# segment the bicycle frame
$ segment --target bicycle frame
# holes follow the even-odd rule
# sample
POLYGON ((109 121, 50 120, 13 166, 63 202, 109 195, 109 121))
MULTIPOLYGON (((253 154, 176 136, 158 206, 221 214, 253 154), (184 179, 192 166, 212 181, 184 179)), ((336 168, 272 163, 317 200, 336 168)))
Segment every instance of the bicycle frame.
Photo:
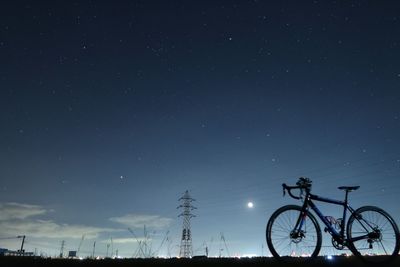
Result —
MULTIPOLYGON (((327 230, 331 235, 338 243, 343 244, 347 238, 344 237, 346 224, 347 212, 348 210, 352 215, 355 211, 348 203, 348 192, 346 192, 345 200, 343 201, 326 198, 311 194, 311 193, 307 192, 305 198, 303 205, 302 210, 297 223, 295 229, 301 230, 303 225, 306 214, 310 207, 325 225, 327 230), (314 203, 313 200, 341 206, 343 206, 343 213, 342 222, 340 226, 340 232, 336 231, 336 230, 317 207, 314 203)), ((357 239, 362 239, 365 237, 357 237, 357 239)))
POLYGON ((400 232, 394 220, 387 212, 376 206, 363 206, 354 210, 348 203, 349 192, 357 190, 360 186, 341 186, 337 188, 344 191, 345 197, 339 200, 311 194, 312 182, 309 178, 300 177, 295 186, 289 186, 283 183, 283 197, 287 193, 291 198, 302 201, 301 206, 291 204, 280 207, 271 215, 266 228, 266 239, 269 250, 274 257, 286 261, 293 257, 303 258, 301 262, 308 262, 318 256, 321 249, 324 245, 322 233, 322 229, 331 236, 332 247, 338 250, 348 249, 356 256, 366 262, 387 262, 398 256, 400 248, 400 232), (325 216, 317 206, 316 201, 343 207, 342 218, 336 219, 331 216, 325 216), (370 257, 382 255, 384 257, 370 257))

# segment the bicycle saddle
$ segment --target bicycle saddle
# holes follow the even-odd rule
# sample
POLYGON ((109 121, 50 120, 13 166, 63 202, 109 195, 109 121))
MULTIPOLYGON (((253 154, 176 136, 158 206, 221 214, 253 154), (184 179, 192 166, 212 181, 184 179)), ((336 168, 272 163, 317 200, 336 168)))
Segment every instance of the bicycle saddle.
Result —
POLYGON ((360 186, 342 186, 338 187, 338 189, 347 191, 349 192, 354 191, 360 188, 360 186))

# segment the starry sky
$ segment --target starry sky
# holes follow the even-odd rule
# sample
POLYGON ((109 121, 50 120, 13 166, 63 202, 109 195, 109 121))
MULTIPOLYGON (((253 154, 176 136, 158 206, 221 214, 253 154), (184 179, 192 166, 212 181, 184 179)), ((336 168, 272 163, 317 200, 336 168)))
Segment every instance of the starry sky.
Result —
MULTIPOLYGON (((342 185, 361 185, 360 189, 349 196, 352 206, 377 205, 388 211, 400 223, 400 213, 397 202, 400 185, 400 4, 396 1, 136 1, 2 1, 0 11, 0 246, 18 250, 21 240, 9 237, 26 234, 26 250, 53 256, 60 252, 61 241, 65 239, 65 251, 77 249, 83 235, 81 256, 90 255, 96 240, 96 255, 105 256, 108 244, 110 253, 133 257, 139 245, 127 228, 131 228, 140 240, 144 239, 144 224, 153 250, 162 256, 178 256, 182 219, 178 217, 178 200, 187 189, 196 201, 192 226, 194 255, 202 255, 207 245, 211 256, 269 255, 265 242, 265 225, 271 213, 279 207, 297 201, 282 197, 281 183, 294 184, 300 175, 313 179, 313 193, 340 199, 344 196, 336 187, 342 185), (247 208, 248 201, 255 203, 252 209, 247 208), (225 238, 228 250, 221 240, 221 235, 225 238)), ((322 209, 328 215, 341 216, 337 207, 321 205, 322 209)))

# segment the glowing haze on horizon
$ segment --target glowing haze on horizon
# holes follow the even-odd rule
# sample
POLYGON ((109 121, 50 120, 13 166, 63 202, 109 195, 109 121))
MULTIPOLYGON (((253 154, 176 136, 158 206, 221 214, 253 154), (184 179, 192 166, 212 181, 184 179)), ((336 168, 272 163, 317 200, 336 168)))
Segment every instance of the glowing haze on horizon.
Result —
MULTIPOLYGON (((270 255, 265 243, 265 225, 272 212, 282 205, 299 202, 282 195, 281 183, 294 184, 300 175, 313 179, 313 193, 341 200, 343 193, 335 188, 342 185, 361 185, 360 189, 349 194, 352 206, 377 205, 388 211, 399 222, 398 196, 400 183, 400 51, 400 1, 300 1, 285 2, 279 1, 137 1, 85 1, 6 1, 0 11, 0 163, 0 239, 0 247, 18 250, 22 241, 15 236, 26 235, 25 250, 52 256, 60 254, 61 242, 65 240, 65 253, 81 246, 80 257, 90 256, 96 240, 96 256, 117 255, 128 258, 138 254, 138 242, 146 242, 157 255, 178 256, 182 230, 178 200, 187 189, 195 200, 191 223, 194 255, 204 255, 206 246, 211 256, 270 255)), ((324 204, 321 208, 325 215, 341 217, 341 211, 324 204)), ((329 247, 323 247, 322 256, 339 253, 329 247)), ((325 245, 331 245, 330 236, 323 235, 325 245)))

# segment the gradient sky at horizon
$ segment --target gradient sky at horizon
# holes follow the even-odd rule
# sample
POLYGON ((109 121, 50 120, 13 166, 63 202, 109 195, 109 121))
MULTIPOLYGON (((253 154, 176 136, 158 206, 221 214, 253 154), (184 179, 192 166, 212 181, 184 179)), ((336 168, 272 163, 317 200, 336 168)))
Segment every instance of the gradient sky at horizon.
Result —
MULTIPOLYGON (((26 234, 26 250, 55 255, 59 253, 62 240, 66 240, 66 250, 76 250, 83 234, 82 255, 90 255, 95 239, 97 243, 96 255, 104 255, 112 237, 121 256, 131 257, 138 247, 127 228, 131 227, 139 237, 143 237, 143 224, 147 225, 154 248, 158 247, 166 232, 170 230, 168 242, 159 250, 161 255, 177 256, 182 222, 177 209, 179 199, 187 188, 196 200, 196 217, 192 219, 194 255, 204 254, 204 247, 209 246, 210 255, 228 255, 220 237, 224 235, 231 255, 269 255, 265 243, 265 224, 272 212, 280 206, 296 202, 282 196, 281 183, 294 184, 299 176, 309 176, 314 182, 314 193, 341 199, 343 195, 336 187, 342 185, 362 185, 349 197, 353 206, 376 205, 388 211, 400 223, 400 212, 397 201, 400 187, 400 3, 395 1, 242 1, 3 1, 0 10, 0 238, 26 234), (249 200, 255 204, 253 210, 246 207, 249 200)), ((18 250, 19 239, 0 239, 0 246, 18 250)), ((338 210, 323 206, 328 215, 341 216, 338 210)))

